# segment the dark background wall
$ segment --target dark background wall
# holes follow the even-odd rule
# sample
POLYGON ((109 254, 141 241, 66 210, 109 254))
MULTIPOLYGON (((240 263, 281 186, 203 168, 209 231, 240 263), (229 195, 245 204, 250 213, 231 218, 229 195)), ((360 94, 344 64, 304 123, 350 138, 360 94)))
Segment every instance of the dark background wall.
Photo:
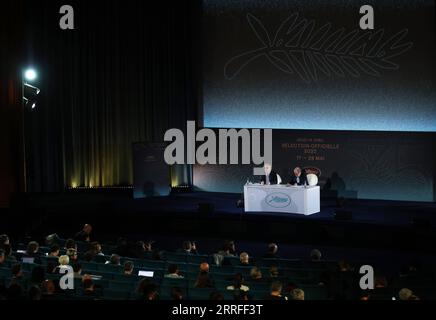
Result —
MULTIPOLYGON (((273 168, 281 176, 284 183, 289 181, 292 169, 296 166, 311 167, 318 168, 321 172, 319 183, 322 188, 322 195, 328 197, 340 197, 366 199, 404 200, 413 201, 435 201, 434 192, 434 184, 436 180, 436 159, 434 151, 436 147, 436 133, 376 132, 291 130, 273 130, 273 168)), ((243 192, 243 186, 248 179, 254 182, 259 181, 259 177, 252 176, 252 165, 208 165, 204 166, 196 165, 194 169, 194 184, 199 190, 221 192, 243 192)))

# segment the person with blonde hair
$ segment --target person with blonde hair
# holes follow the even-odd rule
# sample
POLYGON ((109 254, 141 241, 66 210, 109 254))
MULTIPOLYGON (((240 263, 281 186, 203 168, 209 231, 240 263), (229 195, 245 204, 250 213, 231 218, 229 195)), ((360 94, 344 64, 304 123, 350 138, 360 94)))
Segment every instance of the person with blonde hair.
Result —
POLYGON ((305 300, 305 295, 303 290, 298 288, 297 288, 293 290, 292 289, 292 294, 293 300, 305 300))
POLYGON ((256 281, 261 281, 262 279, 262 274, 261 270, 257 267, 253 267, 250 271, 250 276, 251 280, 256 281))
POLYGON ((58 258, 58 262, 60 266, 65 266, 69 264, 69 256, 67 255, 62 255, 58 258))
POLYGON ((248 253, 244 252, 243 251, 240 255, 240 265, 243 266, 249 266, 250 264, 249 257, 248 253))

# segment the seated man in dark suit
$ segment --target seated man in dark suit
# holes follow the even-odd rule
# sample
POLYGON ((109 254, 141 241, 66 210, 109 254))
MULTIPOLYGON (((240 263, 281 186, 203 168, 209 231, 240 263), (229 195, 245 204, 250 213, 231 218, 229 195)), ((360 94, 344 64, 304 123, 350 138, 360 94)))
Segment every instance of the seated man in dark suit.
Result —
POLYGON ((308 185, 306 175, 303 174, 301 169, 300 167, 296 167, 293 171, 293 174, 289 183, 290 185, 297 186, 308 185))
POLYGON ((273 185, 278 183, 277 179, 277 175, 276 172, 272 171, 272 165, 268 163, 265 163, 264 166, 265 176, 264 174, 261 178, 261 183, 267 185, 273 185))

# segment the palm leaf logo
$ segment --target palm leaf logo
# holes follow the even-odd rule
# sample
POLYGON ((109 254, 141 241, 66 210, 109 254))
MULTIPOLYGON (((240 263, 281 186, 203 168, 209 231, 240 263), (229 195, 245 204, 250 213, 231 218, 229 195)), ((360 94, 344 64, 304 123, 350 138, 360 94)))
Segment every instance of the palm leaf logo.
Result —
POLYGON ((404 29, 389 37, 385 35, 385 29, 374 31, 364 31, 357 29, 348 32, 343 28, 333 30, 331 23, 327 23, 317 28, 315 21, 300 18, 298 13, 293 14, 283 21, 273 37, 271 37, 266 28, 258 18, 249 13, 247 19, 249 26, 261 44, 259 48, 242 53, 232 58, 225 64, 224 75, 226 79, 231 80, 238 76, 243 69, 253 61, 260 58, 265 58, 279 70, 287 74, 295 74, 304 82, 309 83, 318 81, 320 76, 331 77, 352 77, 356 78, 365 74, 379 78, 384 70, 399 70, 399 65, 392 60, 409 50, 413 46, 413 42, 403 42, 408 33, 408 29, 404 29))

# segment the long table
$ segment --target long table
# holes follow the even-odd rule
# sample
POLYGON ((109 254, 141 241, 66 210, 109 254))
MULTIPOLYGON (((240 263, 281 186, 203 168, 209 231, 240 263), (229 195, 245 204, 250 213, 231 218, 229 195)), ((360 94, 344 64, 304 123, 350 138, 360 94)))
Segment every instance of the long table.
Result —
POLYGON ((244 185, 244 206, 246 212, 276 212, 300 214, 308 215, 320 212, 320 186, 314 186, 310 187, 298 186, 273 185, 249 184, 244 185))

